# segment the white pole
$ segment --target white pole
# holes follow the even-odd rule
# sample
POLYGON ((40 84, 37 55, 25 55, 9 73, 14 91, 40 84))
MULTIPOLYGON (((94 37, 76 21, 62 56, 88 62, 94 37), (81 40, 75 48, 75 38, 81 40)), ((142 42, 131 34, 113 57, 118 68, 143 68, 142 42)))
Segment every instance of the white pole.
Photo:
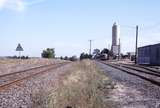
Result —
POLYGON ((21 60, 21 51, 19 51, 19 57, 21 60))

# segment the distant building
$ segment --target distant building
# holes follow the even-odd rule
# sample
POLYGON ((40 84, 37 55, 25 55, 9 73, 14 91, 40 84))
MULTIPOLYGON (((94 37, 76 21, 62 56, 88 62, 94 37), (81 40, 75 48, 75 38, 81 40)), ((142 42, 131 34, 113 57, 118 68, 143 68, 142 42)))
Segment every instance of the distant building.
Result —
POLYGON ((140 47, 138 49, 138 64, 142 64, 153 65, 160 65, 160 43, 158 44, 151 45, 140 47))
POLYGON ((118 42, 119 40, 118 41, 119 37, 119 29, 117 24, 115 22, 112 27, 112 42, 111 51, 112 51, 114 56, 118 55, 120 52, 120 42, 118 42))

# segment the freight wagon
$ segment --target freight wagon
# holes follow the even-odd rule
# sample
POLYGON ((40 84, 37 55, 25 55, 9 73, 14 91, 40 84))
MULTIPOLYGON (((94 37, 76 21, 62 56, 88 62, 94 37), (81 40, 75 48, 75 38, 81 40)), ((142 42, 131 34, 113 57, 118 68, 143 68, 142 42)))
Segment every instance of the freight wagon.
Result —
POLYGON ((158 44, 150 45, 142 47, 139 47, 138 50, 138 64, 153 65, 160 65, 160 43, 158 44))

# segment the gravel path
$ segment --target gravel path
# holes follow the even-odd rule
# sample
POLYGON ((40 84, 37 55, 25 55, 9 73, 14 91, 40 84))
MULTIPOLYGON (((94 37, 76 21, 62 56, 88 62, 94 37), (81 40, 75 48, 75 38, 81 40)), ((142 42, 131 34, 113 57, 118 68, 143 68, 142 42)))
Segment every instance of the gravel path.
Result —
POLYGON ((6 90, 0 91, 0 108, 44 108, 43 105, 45 105, 44 100, 47 99, 47 93, 48 95, 49 91, 54 90, 59 81, 59 80, 64 73, 72 66, 72 64, 68 64, 64 66, 57 69, 55 69, 42 75, 36 76, 27 80, 26 80, 21 83, 19 83, 6 90))
POLYGON ((143 80, 135 76, 133 76, 119 70, 112 68, 101 63, 97 63, 99 62, 95 63, 109 76, 112 81, 116 83, 116 87, 110 92, 107 100, 106 101, 106 102, 113 103, 113 108, 114 106, 114 105, 119 108, 160 108, 160 87, 153 85, 149 82, 143 80))

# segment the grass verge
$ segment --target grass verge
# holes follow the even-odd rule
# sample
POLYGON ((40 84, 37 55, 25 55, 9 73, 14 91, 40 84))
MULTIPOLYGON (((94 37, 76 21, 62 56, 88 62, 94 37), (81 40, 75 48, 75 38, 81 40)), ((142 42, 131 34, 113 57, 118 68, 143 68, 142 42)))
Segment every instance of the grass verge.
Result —
POLYGON ((113 88, 112 84, 109 83, 109 80, 106 75, 97 68, 94 62, 89 60, 87 60, 83 61, 77 62, 72 65, 72 68, 69 69, 69 72, 66 72, 61 83, 61 84, 58 85, 57 89, 50 94, 48 99, 47 106, 49 108, 110 108, 110 106, 106 104, 104 100, 105 100, 108 89, 113 88))

